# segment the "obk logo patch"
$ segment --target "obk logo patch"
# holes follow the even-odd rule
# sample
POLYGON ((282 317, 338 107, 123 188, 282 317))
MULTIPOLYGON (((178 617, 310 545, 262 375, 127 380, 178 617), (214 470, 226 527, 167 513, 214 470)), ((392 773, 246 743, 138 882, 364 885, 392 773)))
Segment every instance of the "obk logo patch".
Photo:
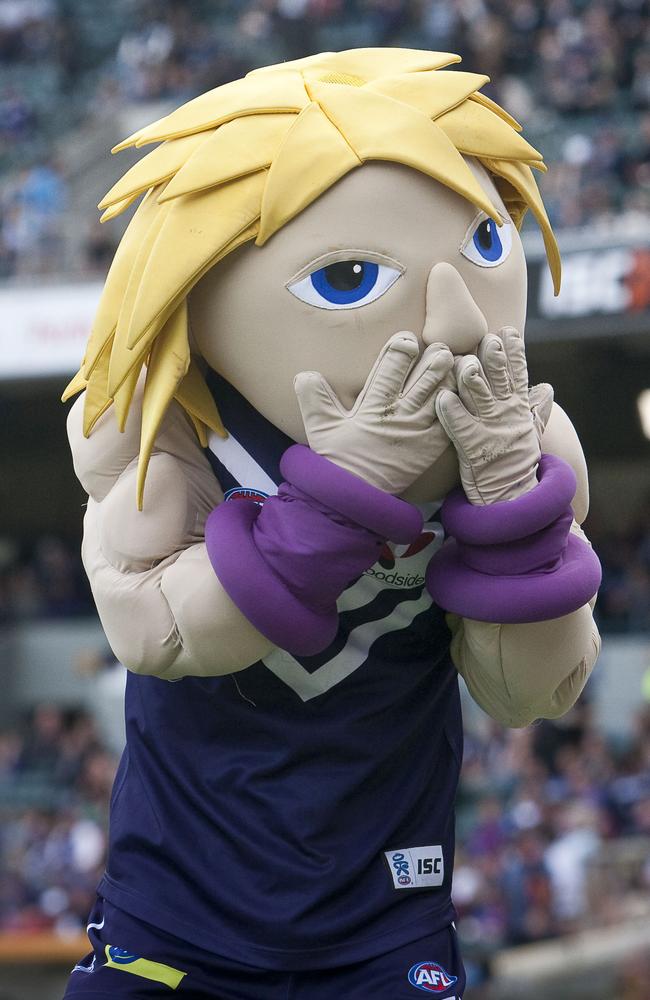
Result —
POLYGON ((440 964, 430 961, 425 961, 412 966, 408 974, 408 980, 411 985, 425 992, 432 994, 440 994, 448 990, 458 981, 458 977, 451 975, 440 964))
POLYGON ((442 886, 444 879, 444 858, 441 844, 432 846, 403 848, 384 852, 393 881, 394 888, 399 890, 435 887, 442 886))

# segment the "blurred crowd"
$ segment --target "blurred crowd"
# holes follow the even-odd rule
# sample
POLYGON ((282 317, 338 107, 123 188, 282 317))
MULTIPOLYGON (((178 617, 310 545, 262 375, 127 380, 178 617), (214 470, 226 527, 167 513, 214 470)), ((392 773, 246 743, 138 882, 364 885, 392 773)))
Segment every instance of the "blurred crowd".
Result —
POLYGON ((10 539, 0 539, 0 624, 30 619, 68 617, 94 614, 94 606, 78 550, 80 545, 54 536, 43 536, 25 547, 10 539))
MULTIPOLYGON (((487 979, 492 955, 503 947, 556 937, 579 929, 614 926, 635 916, 650 887, 650 707, 638 714, 626 744, 609 745, 593 724, 588 703, 583 702, 562 720, 508 732, 484 718, 465 733, 466 750, 458 809, 458 853, 454 892, 471 984, 477 986, 487 979)), ((118 758, 100 734, 102 721, 85 710, 42 704, 27 715, 20 725, 0 732, 0 930, 52 930, 61 934, 83 929, 104 864, 109 796, 118 758)))
POLYGON ((607 525, 596 520, 590 521, 587 526, 587 531, 599 556, 603 569, 603 578, 596 607, 596 618, 602 631, 611 632, 650 631, 650 498, 648 498, 628 528, 624 530, 616 530, 611 519, 607 525))
POLYGON ((28 931, 51 930, 63 934, 83 930, 104 865, 109 798, 117 762, 100 737, 93 716, 82 710, 66 710, 47 704, 37 707, 20 726, 0 732, 0 931, 28 931))
MULTIPOLYGON (((119 0, 101 7, 86 0, 5 0, 0 6, 0 168, 4 173, 0 202, 0 276, 60 269, 60 225, 73 184, 56 155, 67 128, 103 120, 118 108, 136 103, 173 106, 259 66, 319 51, 361 46, 406 46, 456 52, 463 56, 465 69, 490 75, 493 81, 484 91, 502 103, 524 124, 527 136, 542 149, 552 169, 541 183, 552 221, 559 228, 600 225, 624 233, 644 232, 650 207, 650 0, 513 0, 508 5, 491 0, 251 0, 119 0)), ((109 254, 92 236, 75 266, 87 271, 105 269, 109 254)))
POLYGON ((465 754, 458 810, 459 846, 453 894, 460 918, 460 928, 474 981, 480 982, 493 953, 505 946, 523 944, 593 927, 613 927, 634 916, 647 901, 650 888, 650 705, 632 721, 630 740, 619 747, 607 742, 593 721, 588 701, 583 698, 567 716, 557 721, 544 721, 524 730, 505 730, 486 719, 480 732, 465 733, 465 754))

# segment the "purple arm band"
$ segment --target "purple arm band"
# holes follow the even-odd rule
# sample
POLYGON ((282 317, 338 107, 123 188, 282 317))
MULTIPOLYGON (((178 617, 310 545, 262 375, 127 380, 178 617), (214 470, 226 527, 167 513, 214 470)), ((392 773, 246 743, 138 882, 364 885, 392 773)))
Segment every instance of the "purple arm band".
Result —
POLYGON ((570 465, 554 455, 542 454, 537 471, 538 486, 520 497, 483 506, 473 505, 467 499, 462 489, 456 489, 447 496, 441 509, 441 520, 447 534, 464 542, 479 545, 501 543, 524 538, 547 526, 565 512, 573 499, 576 489, 576 477, 570 465))
POLYGON ((320 613, 304 605, 272 571, 255 545, 252 529, 261 511, 253 501, 235 501, 230 503, 224 502, 212 511, 206 523, 205 534, 206 546, 213 569, 230 597, 256 628, 273 643, 297 655, 311 655, 327 647, 336 635, 338 620, 335 606, 329 613, 320 613))
POLYGON ((405 502, 389 498, 400 506, 386 504, 387 495, 319 456, 316 464, 304 456, 313 454, 302 445, 286 466, 283 459, 281 467, 284 475, 292 474, 301 479, 301 484, 282 483, 276 496, 269 497, 261 507, 253 501, 237 500, 221 503, 207 518, 205 533, 206 547, 214 570, 229 596, 249 621, 276 645, 295 655, 311 656, 325 649, 335 638, 338 627, 337 599, 344 589, 376 561, 383 541, 387 536, 413 541, 420 531, 422 523, 420 512, 405 502), (342 503, 338 502, 337 484, 345 483, 352 479, 354 488, 344 489, 342 503), (311 487, 313 469, 318 473, 315 489, 318 496, 302 487, 302 482, 311 487))
POLYGON ((422 517, 418 509, 409 503, 373 486, 303 445, 292 445, 282 456, 280 467, 283 477, 312 497, 356 523, 360 524, 384 538, 398 543, 407 544, 415 540, 422 531, 422 517))
POLYGON ((581 607, 597 592, 601 578, 600 562, 590 546, 569 532, 573 520, 570 503, 575 491, 575 476, 568 465, 554 456, 543 455, 538 468, 539 486, 519 498, 483 507, 474 506, 456 491, 443 504, 441 520, 448 533, 455 536, 432 558, 427 571, 427 587, 436 602, 448 611, 476 620, 497 623, 521 623, 541 621, 563 616, 581 607))

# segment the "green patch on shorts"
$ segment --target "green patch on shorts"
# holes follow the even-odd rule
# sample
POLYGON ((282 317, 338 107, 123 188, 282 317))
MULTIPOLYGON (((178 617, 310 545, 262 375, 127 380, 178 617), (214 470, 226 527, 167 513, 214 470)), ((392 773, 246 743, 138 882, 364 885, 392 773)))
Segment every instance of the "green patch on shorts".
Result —
POLYGON ((105 952, 107 960, 106 966, 166 985, 173 990, 177 989, 181 981, 188 974, 170 966, 142 958, 116 946, 106 945, 105 952))

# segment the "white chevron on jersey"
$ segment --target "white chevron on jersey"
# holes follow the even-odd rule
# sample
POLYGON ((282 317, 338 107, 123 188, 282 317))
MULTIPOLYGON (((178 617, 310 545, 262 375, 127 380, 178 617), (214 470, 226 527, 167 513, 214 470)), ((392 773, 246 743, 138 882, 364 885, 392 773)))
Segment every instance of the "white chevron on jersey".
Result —
POLYGON ((304 702, 323 694, 352 674, 368 659, 368 650, 371 644, 383 634, 408 627, 416 616, 430 607, 434 603, 425 589, 422 595, 417 601, 404 601, 387 617, 360 625, 351 633, 345 646, 337 655, 311 674, 286 651, 277 649, 262 661, 275 675, 295 691, 304 702))

